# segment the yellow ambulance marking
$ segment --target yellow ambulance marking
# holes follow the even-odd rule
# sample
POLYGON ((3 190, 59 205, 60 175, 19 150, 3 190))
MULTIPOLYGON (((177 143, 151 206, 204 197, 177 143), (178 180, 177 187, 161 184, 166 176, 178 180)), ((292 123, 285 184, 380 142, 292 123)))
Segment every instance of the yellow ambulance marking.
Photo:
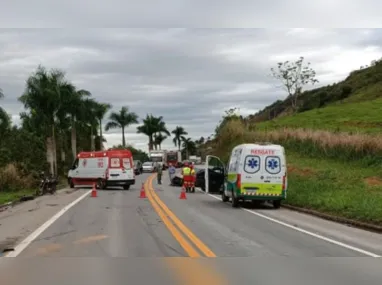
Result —
POLYGON ((263 193, 249 192, 243 192, 243 195, 252 196, 282 196, 282 194, 267 193, 263 193))

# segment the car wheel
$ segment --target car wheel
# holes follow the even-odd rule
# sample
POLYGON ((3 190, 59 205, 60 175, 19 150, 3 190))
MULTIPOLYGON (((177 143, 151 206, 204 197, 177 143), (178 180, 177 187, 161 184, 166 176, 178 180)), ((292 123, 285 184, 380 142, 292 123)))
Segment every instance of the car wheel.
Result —
POLYGON ((130 189, 130 185, 124 185, 123 188, 125 190, 129 190, 130 189))
POLYGON ((273 206, 275 209, 279 209, 281 206, 281 200, 274 200, 273 202, 273 206))

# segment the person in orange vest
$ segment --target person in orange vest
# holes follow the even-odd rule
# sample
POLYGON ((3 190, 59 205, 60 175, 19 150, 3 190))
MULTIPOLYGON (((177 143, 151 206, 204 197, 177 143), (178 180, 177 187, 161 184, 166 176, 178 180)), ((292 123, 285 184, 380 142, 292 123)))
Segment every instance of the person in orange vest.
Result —
POLYGON ((184 188, 185 186, 186 192, 189 192, 189 186, 192 181, 191 170, 191 169, 188 162, 185 162, 184 165, 183 169, 182 167, 183 183, 184 188))

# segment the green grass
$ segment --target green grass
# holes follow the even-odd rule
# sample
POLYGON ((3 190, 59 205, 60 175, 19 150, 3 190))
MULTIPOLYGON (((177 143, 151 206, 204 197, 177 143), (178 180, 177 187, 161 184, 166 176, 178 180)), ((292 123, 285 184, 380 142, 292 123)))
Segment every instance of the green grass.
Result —
POLYGON ((10 202, 16 201, 17 200, 24 196, 26 196, 33 195, 35 192, 35 190, 22 190, 20 191, 14 191, 4 192, 0 192, 0 205, 10 202))
MULTIPOLYGON (((337 216, 374 224, 382 225, 382 171, 380 155, 368 155, 362 151, 357 151, 349 146, 334 145, 323 147, 312 141, 306 140, 299 140, 298 136, 299 132, 295 134, 273 142, 282 144, 286 150, 288 166, 288 191, 286 203, 291 205, 310 209, 337 216)), ((226 162, 233 147, 239 144, 258 141, 264 141, 266 132, 250 132, 241 121, 231 120, 222 129, 212 147, 212 154, 221 158, 226 162)), ((330 134, 334 137, 338 134, 330 134)))
POLYGON ((316 109, 290 116, 281 117, 270 121, 259 123, 255 126, 260 130, 269 130, 287 127, 293 128, 321 129, 326 130, 348 132, 357 132, 374 134, 382 132, 382 98, 374 100, 354 103, 349 103, 335 104, 324 108, 316 109))
POLYGON ((382 180, 382 168, 363 167, 357 163, 341 163, 333 160, 308 158, 292 152, 287 152, 288 164, 295 168, 288 173, 288 195, 285 203, 295 206, 307 208, 342 217, 375 224, 382 225, 382 185, 372 186, 365 183, 365 178, 374 177, 378 177, 382 180))
MULTIPOLYGON (((6 203, 15 201, 20 199, 21 197, 26 196, 34 195, 36 191, 36 189, 26 189, 28 190, 13 191, 1 192, 0 190, 0 205, 2 205, 6 203)), ((60 178, 60 182, 57 186, 57 190, 63 189, 63 188, 67 187, 67 183, 65 180, 61 179, 60 178)))

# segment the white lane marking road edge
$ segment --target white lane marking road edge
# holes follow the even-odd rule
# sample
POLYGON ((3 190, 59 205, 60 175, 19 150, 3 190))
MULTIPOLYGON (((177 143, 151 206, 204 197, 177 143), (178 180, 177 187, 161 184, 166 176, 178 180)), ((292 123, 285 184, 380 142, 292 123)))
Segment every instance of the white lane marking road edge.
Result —
MULTIPOLYGON (((349 245, 339 241, 334 240, 312 232, 302 229, 287 223, 281 221, 270 217, 248 209, 242 208, 240 206, 240 209, 260 217, 289 228, 305 234, 325 241, 334 244, 348 249, 365 255, 368 256, 377 258, 381 256, 371 252, 349 245)), ((206 194, 209 196, 221 201, 222 199, 219 197, 212 194, 206 194)), ((206 193, 204 191, 197 189, 200 191, 204 193, 206 193)))
POLYGON ((28 236, 20 243, 15 247, 14 251, 9 252, 8 254, 3 256, 4 257, 16 257, 26 248, 40 235, 56 221, 67 212, 67 211, 78 203, 86 197, 89 196, 92 190, 88 190, 88 191, 74 201, 67 205, 58 212, 47 221, 28 236))

